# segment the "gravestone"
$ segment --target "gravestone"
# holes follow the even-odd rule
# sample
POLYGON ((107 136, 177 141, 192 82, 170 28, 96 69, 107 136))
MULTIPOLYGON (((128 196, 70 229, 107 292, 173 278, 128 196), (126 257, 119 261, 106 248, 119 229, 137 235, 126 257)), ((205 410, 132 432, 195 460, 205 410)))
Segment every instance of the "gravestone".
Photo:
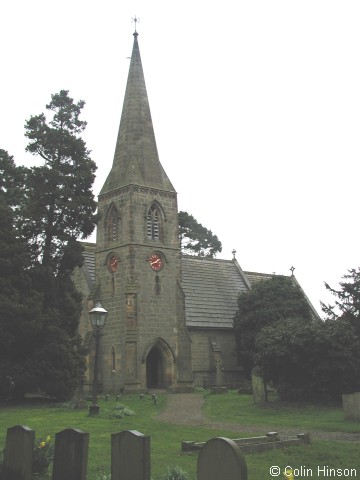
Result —
POLYGON ((204 445, 199 454, 197 465, 197 480, 247 480, 247 467, 244 455, 234 441, 226 438, 218 437, 210 440, 204 445))
POLYGON ((343 408, 345 419, 354 420, 358 421, 359 419, 360 421, 360 392, 354 392, 356 393, 348 394, 343 394, 342 396, 343 408))
POLYGON ((35 432, 27 426, 18 425, 7 429, 6 445, 5 449, 3 470, 4 468, 4 478, 13 478, 17 480, 32 480, 32 462, 35 436, 35 432))
POLYGON ((150 480, 150 436, 146 436, 136 430, 131 431, 123 431, 111 435, 111 480, 150 480))
POLYGON ((89 434, 77 429, 66 429, 56 434, 55 439, 55 447, 52 480, 86 480, 88 452, 89 434))
POLYGON ((258 405, 262 405, 266 403, 267 399, 266 398, 266 394, 264 381, 262 376, 261 376, 259 367, 254 367, 251 373, 252 380, 253 400, 254 404, 258 405))
POLYGON ((360 392, 356 392, 354 393, 349 393, 345 394, 345 392, 342 397, 344 414, 345 415, 345 419, 352 420, 360 420, 360 392))

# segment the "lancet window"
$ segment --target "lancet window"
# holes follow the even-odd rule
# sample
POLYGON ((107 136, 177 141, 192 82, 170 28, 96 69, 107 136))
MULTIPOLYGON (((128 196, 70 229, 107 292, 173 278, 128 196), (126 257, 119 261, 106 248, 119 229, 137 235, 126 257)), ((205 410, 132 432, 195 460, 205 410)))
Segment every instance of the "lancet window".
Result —
POLYGON ((119 216, 116 207, 112 204, 108 213, 107 231, 107 235, 108 241, 113 242, 117 241, 119 238, 119 216))
POLYGON ((116 368, 116 357, 115 350, 114 346, 112 346, 111 353, 111 360, 112 372, 115 372, 116 368))
POLYGON ((147 216, 147 235, 148 239, 153 240, 159 240, 160 238, 161 222, 161 217, 159 209, 156 204, 153 204, 149 209, 147 216))

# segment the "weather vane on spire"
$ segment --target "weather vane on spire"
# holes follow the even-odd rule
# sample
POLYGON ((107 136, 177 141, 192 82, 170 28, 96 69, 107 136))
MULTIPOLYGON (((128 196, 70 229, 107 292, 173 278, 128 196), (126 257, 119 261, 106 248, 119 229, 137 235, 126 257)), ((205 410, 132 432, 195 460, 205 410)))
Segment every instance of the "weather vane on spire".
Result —
POLYGON ((137 33, 137 23, 141 20, 135 16, 137 15, 135 15, 132 19, 132 21, 135 25, 135 33, 137 33))

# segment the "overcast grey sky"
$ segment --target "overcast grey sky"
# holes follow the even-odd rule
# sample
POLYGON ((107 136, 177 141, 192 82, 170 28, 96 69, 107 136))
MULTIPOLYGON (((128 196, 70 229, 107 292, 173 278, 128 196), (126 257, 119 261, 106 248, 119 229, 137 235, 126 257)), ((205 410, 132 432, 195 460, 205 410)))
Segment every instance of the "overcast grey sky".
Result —
POLYGON ((111 167, 124 95, 134 30, 131 18, 137 15, 140 48, 160 159, 178 194, 179 208, 192 214, 219 237, 223 244, 222 258, 231 258, 232 248, 243 270, 289 274, 291 265, 296 266, 295 275, 319 312, 319 301, 330 299, 323 285, 324 280, 335 286, 347 269, 359 266, 359 184, 360 70, 359 57, 360 35, 360 1, 311 0, 183 1, 179 2, 111 0, 101 2, 78 0, 13 0, 0 5, 1 30, 0 148, 7 150, 18 163, 34 164, 35 159, 25 153, 24 121, 28 118, 43 111, 52 94, 67 88, 73 98, 86 100, 83 117, 88 123, 85 139, 98 166, 98 175, 94 189, 97 195, 111 167))

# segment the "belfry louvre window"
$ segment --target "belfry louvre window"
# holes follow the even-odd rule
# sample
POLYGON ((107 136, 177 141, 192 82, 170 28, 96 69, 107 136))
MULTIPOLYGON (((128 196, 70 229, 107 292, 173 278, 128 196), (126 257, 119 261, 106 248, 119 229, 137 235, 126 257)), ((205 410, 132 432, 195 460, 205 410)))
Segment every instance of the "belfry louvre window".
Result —
POLYGON ((119 218, 118 213, 114 205, 112 205, 109 212, 108 217, 108 240, 111 242, 117 241, 119 238, 119 218))
POLYGON ((149 210, 147 216, 147 235, 148 239, 155 240, 159 240, 160 236, 160 215, 156 205, 152 205, 149 210))

